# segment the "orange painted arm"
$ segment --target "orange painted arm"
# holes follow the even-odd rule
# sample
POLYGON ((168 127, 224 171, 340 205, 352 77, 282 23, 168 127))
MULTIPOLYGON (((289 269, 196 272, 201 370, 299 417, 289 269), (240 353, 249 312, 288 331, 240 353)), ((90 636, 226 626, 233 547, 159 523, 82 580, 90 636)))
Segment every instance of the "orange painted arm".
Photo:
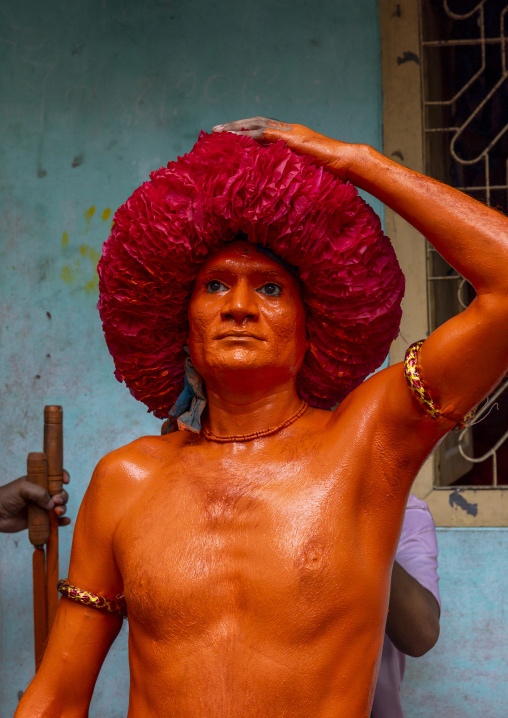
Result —
MULTIPOLYGON (((16 713, 16 718, 40 718, 48 716, 55 718, 86 718, 88 710, 96 680, 105 657, 122 624, 121 617, 78 604, 66 598, 61 598, 42 663, 34 679, 23 696, 16 713)), ((69 576, 72 583, 95 593, 113 597, 123 592, 122 579, 117 567, 113 552, 113 536, 121 511, 120 501, 114 501, 113 492, 120 489, 111 470, 111 462, 107 456, 97 467, 80 509, 75 528, 69 576)))
MULTIPOLYGON (((346 179, 375 196, 403 217, 425 236, 446 260, 475 287, 477 297, 467 309, 438 328, 422 345, 419 360, 421 376, 441 410, 451 417, 449 429, 487 394, 505 374, 508 364, 508 218, 457 190, 397 164, 367 145, 352 145, 328 138, 301 125, 287 124, 258 117, 217 126, 213 131, 230 131, 251 136, 261 141, 283 141, 296 152, 309 155, 339 177, 346 179)), ((416 401, 410 405, 416 410, 416 401)))
POLYGON ((95 683, 104 659, 122 624, 122 618, 77 604, 67 599, 61 599, 42 663, 34 679, 26 690, 15 714, 15 718, 86 718, 95 683))
POLYGON ((477 296, 467 309, 438 328, 423 344, 419 356, 420 373, 442 411, 455 424, 495 386, 505 373, 508 363, 508 218, 457 190, 399 165, 369 147, 362 146, 347 167, 349 179, 388 205, 421 232, 448 262, 474 286, 477 296))

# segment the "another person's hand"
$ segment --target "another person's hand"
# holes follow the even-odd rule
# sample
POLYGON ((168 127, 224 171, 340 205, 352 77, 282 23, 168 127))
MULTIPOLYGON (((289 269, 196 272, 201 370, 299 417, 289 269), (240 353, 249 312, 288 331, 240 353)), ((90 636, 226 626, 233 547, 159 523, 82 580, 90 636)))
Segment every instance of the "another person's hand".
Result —
POLYGON ((386 632, 391 641, 400 652, 413 657, 418 657, 422 656, 434 647, 438 639, 440 630, 440 608, 437 600, 433 594, 406 571, 396 560, 393 566, 391 582, 389 609, 386 626, 386 632))
POLYGON ((325 136, 299 124, 291 124, 268 118, 260 117, 256 117, 227 123, 213 127, 213 133, 228 132, 249 136, 260 142, 274 142, 281 139, 292 149, 298 153, 310 155, 320 164, 324 165, 335 174, 347 181, 351 162, 356 158, 359 146, 345 143, 325 136))
MULTIPOLYGON (((64 516, 68 499, 67 491, 63 490, 52 497, 41 487, 30 482, 23 476, 11 482, 0 487, 0 532, 14 533, 28 528, 28 502, 32 501, 48 511, 53 509, 59 518, 59 525, 64 526, 69 524, 71 520, 64 516)), ((70 480, 69 474, 64 469, 63 476, 64 483, 68 484, 70 480)))

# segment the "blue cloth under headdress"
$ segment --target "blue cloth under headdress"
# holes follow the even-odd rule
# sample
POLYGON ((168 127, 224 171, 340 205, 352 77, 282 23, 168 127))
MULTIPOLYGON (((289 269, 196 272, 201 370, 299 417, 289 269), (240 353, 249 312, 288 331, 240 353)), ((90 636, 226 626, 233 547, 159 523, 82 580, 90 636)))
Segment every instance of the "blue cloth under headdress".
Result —
POLYGON ((184 364, 184 388, 174 405, 170 410, 167 422, 167 428, 164 433, 169 433, 178 430, 186 430, 196 433, 200 433, 201 429, 201 416, 206 406, 207 401, 206 394, 202 379, 195 369, 191 361, 190 357, 187 357, 184 364))

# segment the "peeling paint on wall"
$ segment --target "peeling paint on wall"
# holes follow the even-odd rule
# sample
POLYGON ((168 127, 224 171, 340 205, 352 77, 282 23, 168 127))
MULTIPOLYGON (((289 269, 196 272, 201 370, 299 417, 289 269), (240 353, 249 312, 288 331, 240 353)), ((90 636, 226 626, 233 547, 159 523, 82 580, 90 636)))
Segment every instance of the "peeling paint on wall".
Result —
MULTIPOLYGON (((79 256, 75 255, 63 265, 60 272, 60 278, 67 286, 83 290, 85 294, 98 294, 98 282, 97 265, 101 256, 101 250, 88 243, 81 243, 78 248, 79 256)), ((84 213, 85 225, 83 229, 83 236, 88 235, 93 226, 93 219, 96 213, 96 206, 92 204, 84 213)), ((65 230, 62 234, 61 247, 68 255, 73 248, 69 246, 71 237, 65 230)), ((107 236, 109 229, 105 231, 102 224, 98 233, 100 247, 107 236)), ((101 217, 102 223, 106 223, 111 215, 111 208, 107 207, 102 212, 101 217)))
POLYGON ((478 512, 478 504, 468 502, 465 497, 461 494, 459 488, 457 490, 451 493, 449 497, 449 503, 451 507, 456 509, 459 508, 464 511, 468 514, 472 516, 477 516, 478 512))
POLYGON ((84 215, 86 223, 86 228, 85 233, 88 232, 89 227, 96 210, 95 206, 91 206, 88 210, 85 211, 84 215))

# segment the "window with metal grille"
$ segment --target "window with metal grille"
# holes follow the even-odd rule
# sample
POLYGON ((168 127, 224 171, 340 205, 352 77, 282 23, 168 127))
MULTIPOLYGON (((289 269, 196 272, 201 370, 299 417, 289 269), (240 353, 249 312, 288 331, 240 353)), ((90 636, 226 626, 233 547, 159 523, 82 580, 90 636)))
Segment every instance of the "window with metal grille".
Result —
MULTIPOLYGON (((422 75, 424 150, 425 172, 431 176, 459 188, 479 200, 506 213, 508 209, 508 37, 508 2, 501 0, 420 0, 420 52, 422 75)), ((508 379, 504 379, 478 411, 475 425, 458 433, 452 432, 435 455, 435 483, 439 486, 477 486, 492 487, 508 485, 508 379)), ((431 331, 465 308, 474 297, 474 289, 445 262, 432 247, 427 245, 427 268, 429 327, 431 331)))

